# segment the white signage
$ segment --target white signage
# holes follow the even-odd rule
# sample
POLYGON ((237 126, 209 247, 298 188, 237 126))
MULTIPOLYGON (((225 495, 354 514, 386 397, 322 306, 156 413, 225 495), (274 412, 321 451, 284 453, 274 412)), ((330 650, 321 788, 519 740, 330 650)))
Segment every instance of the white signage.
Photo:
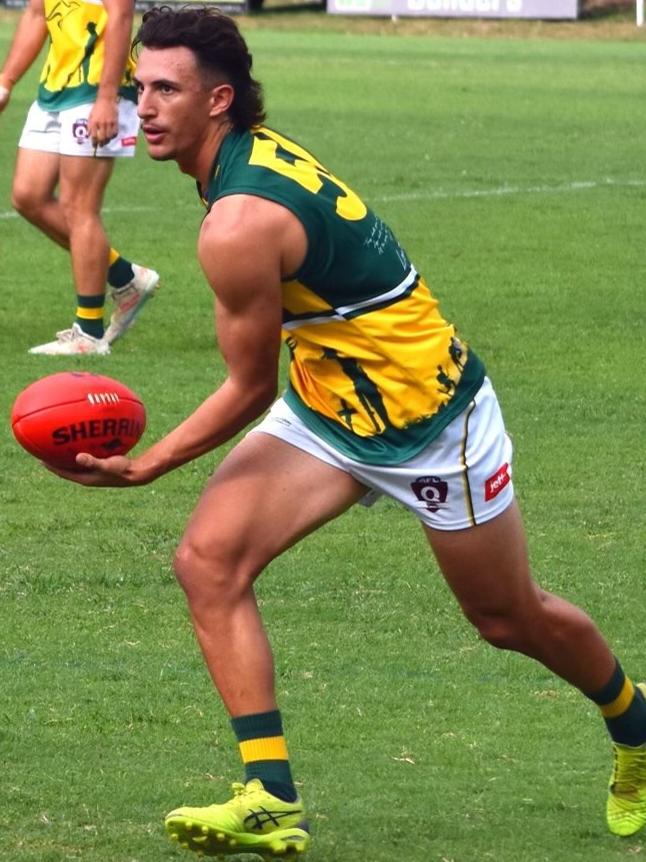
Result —
POLYGON ((580 0, 328 0, 327 11, 333 14, 443 17, 559 19, 578 19, 580 0))

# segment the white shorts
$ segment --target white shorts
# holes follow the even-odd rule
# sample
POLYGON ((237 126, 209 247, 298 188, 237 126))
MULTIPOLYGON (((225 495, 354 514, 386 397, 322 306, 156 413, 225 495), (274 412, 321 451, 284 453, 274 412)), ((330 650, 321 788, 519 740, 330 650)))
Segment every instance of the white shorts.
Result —
POLYGON ((413 512, 425 525, 438 530, 460 530, 488 521, 503 512, 513 501, 513 485, 511 479, 512 443, 506 432, 498 402, 490 380, 486 377, 483 385, 470 403, 425 450, 407 462, 393 466, 369 465, 348 458, 312 432, 281 398, 277 400, 264 420, 248 433, 262 432, 270 434, 349 474, 372 490, 360 501, 365 505, 371 505, 383 494, 395 499, 413 512))
POLYGON ((140 123, 137 113, 137 106, 129 100, 120 99, 118 103, 119 121, 119 134, 106 144, 95 149, 88 135, 88 119, 94 103, 89 103, 58 111, 50 112, 43 109, 35 101, 30 107, 18 145, 20 148, 73 156, 122 157, 134 156, 136 141, 140 123))

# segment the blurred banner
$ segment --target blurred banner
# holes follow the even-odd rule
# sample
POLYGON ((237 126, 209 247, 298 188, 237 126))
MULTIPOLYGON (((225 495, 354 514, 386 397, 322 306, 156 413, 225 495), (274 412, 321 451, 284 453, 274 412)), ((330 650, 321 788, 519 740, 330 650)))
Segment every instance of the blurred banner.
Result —
POLYGON ((417 16, 451 18, 577 19, 579 15, 580 0, 327 0, 327 11, 333 14, 356 15, 417 16))
MULTIPOLYGON (((249 5, 247 0, 200 0, 199 5, 215 5, 223 11, 229 14, 241 14, 248 11, 248 6, 252 5, 254 0, 249 5)), ((135 9, 140 12, 143 12, 155 5, 160 5, 164 3, 171 6, 178 5, 185 5, 187 0, 157 0, 135 0, 135 9)), ((15 8, 24 8, 27 4, 27 0, 0 0, 0 7, 15 8)), ((61 0, 67 6, 72 4, 75 0, 61 0)))

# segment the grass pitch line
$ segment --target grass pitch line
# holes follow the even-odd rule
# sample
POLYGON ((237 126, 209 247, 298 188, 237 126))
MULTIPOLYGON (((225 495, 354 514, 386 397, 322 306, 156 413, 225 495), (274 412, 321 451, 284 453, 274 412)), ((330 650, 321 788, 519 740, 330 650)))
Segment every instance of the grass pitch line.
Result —
POLYGON ((517 195, 548 194, 560 194, 611 187, 622 188, 632 187, 639 188, 646 187, 646 180, 633 179, 629 180, 619 180, 611 178, 605 178, 601 180, 577 181, 555 185, 514 186, 506 185, 485 189, 474 189, 446 191, 442 190, 430 191, 420 191, 381 196, 374 199, 379 202, 389 202, 423 200, 448 200, 466 198, 497 197, 517 195))
MULTIPOLYGON (((134 206, 126 205, 118 206, 110 206, 102 208, 102 213, 117 213, 121 212, 125 213, 150 212, 158 208, 151 206, 134 206)), ((0 211, 0 220, 9 219, 18 217, 18 213, 14 210, 10 210, 8 211, 0 211)))
MULTIPOLYGON (((511 186, 507 185, 486 189, 422 191, 380 196, 371 199, 379 203, 421 200, 446 200, 540 194, 560 194, 611 187, 622 188, 646 188, 646 180, 635 179, 623 180, 605 178, 601 180, 577 181, 555 185, 511 186)), ((111 206, 103 208, 102 212, 107 214, 120 212, 129 213, 154 211, 157 207, 149 206, 125 206, 111 206)), ((18 214, 14 210, 0 211, 0 220, 17 218, 18 214)), ((194 205, 183 204, 187 208, 194 205)))

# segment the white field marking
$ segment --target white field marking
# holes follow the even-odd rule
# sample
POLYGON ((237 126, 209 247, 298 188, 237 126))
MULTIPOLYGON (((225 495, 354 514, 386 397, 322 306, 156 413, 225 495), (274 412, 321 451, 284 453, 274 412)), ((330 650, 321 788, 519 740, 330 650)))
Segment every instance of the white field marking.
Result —
MULTIPOLYGON (((158 210, 158 207, 148 206, 132 206, 128 205, 118 206, 119 205, 102 208, 102 213, 145 213, 158 210)), ((5 219, 18 218, 18 212, 11 210, 9 211, 0 211, 0 220, 5 219)))
POLYGON ((457 190, 451 191, 440 190, 411 192, 381 196, 375 199, 380 202, 387 202, 425 200, 446 200, 450 199, 496 197, 519 195, 550 194, 559 194, 613 187, 623 187, 642 188, 646 187, 646 180, 634 179, 621 180, 610 178, 604 178, 600 180, 576 181, 555 185, 513 186, 507 185, 486 189, 457 190))
MULTIPOLYGON (((378 203, 404 201, 443 200, 542 194, 560 194, 605 188, 646 188, 646 179, 624 179, 604 178, 600 180, 577 181, 555 185, 514 186, 506 185, 487 189, 447 190, 421 191, 379 196, 370 199, 378 203)), ((156 211, 157 207, 149 206, 131 206, 126 205, 106 207, 101 211, 106 214, 124 212, 124 213, 149 212, 156 211)), ((0 212, 0 220, 19 217, 14 210, 0 212)), ((178 208, 196 208, 191 204, 180 204, 178 208)))

